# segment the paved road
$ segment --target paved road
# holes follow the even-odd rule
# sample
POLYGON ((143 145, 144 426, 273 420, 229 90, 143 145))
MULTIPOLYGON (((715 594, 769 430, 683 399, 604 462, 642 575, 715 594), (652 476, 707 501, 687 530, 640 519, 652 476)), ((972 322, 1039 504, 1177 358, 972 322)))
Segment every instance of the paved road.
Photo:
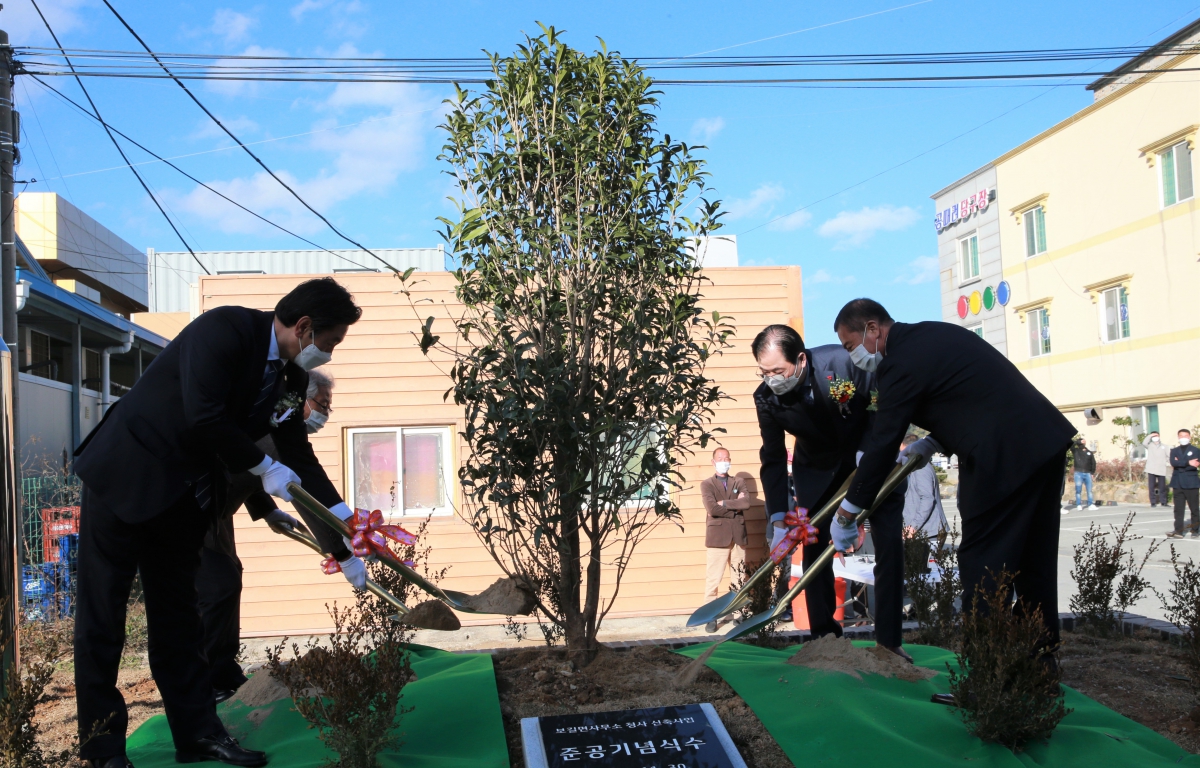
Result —
MULTIPOLYGON (((1148 504, 1125 504, 1115 507, 1105 506, 1093 511, 1086 510, 1072 511, 1061 517, 1059 559, 1058 563, 1059 611, 1070 611, 1070 598, 1076 594, 1076 586, 1069 574, 1073 568, 1073 549, 1082 539, 1090 524, 1095 523, 1107 531, 1110 524, 1120 527, 1129 513, 1133 512, 1135 516, 1131 531, 1145 537, 1130 544, 1139 561, 1150 545, 1152 539, 1163 542, 1166 533, 1173 528, 1173 509, 1160 507, 1151 508, 1148 504)), ((1171 539, 1161 544, 1147 563, 1144 574, 1155 589, 1165 594, 1173 574, 1170 558, 1169 544, 1174 544, 1182 559, 1200 560, 1200 538, 1187 537, 1182 539, 1171 539)), ((1131 608, 1131 612, 1159 619, 1166 619, 1160 600, 1154 594, 1149 594, 1131 608)), ((944 500, 945 511, 953 524, 959 524, 957 509, 953 500, 944 500)))

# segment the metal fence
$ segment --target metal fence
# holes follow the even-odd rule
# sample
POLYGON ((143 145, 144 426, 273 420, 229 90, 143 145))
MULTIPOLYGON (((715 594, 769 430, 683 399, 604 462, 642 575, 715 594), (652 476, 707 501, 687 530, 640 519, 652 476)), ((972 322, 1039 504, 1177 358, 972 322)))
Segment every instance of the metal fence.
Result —
POLYGON ((22 516, 21 521, 21 602, 24 615, 29 620, 52 620, 73 617, 75 605, 81 482, 73 475, 49 473, 21 479, 22 516))

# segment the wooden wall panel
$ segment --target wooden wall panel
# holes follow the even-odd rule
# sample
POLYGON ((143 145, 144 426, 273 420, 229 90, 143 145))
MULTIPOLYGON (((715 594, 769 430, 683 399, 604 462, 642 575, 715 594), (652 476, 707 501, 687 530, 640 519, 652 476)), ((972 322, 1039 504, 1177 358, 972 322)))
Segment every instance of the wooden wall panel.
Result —
MULTIPOLYGON (((442 399, 448 386, 448 355, 422 356, 415 338, 426 316, 435 316, 435 332, 452 337, 450 318, 456 310, 452 276, 446 273, 413 275, 419 281, 410 298, 401 294, 398 279, 385 274, 340 274, 335 277, 353 293, 364 313, 327 367, 336 379, 333 415, 325 429, 313 438, 313 447, 336 486, 345 487, 346 429, 363 426, 448 426, 462 430, 462 409, 442 399)), ((717 441, 731 451, 734 471, 746 480, 757 503, 747 513, 752 559, 765 556, 765 519, 757 481, 759 438, 751 394, 758 384, 748 344, 763 326, 778 322, 803 328, 799 267, 743 267, 708 270, 703 308, 730 316, 738 329, 730 349, 710 363, 708 371, 730 398, 717 407, 714 425, 729 430, 717 441)), ((245 567, 241 630, 246 637, 322 632, 330 628, 325 604, 350 599, 350 589, 341 577, 322 575, 317 555, 239 514, 235 519, 239 553, 245 567)), ((686 486, 676 492, 683 530, 672 523, 661 524, 635 553, 610 616, 687 614, 703 601, 705 515, 697 485, 712 472, 708 450, 690 457, 683 469, 686 486)), ((501 573, 467 524, 454 517, 433 517, 426 528, 433 568, 451 566, 444 586, 466 592, 479 592, 501 573)), ((200 286, 202 310, 230 304, 267 309, 306 276, 202 276, 200 286)), ((400 522, 412 531, 422 521, 408 516, 400 522)), ((489 617, 463 617, 467 623, 490 622, 489 617)), ((454 456, 461 461, 461 440, 454 456)))

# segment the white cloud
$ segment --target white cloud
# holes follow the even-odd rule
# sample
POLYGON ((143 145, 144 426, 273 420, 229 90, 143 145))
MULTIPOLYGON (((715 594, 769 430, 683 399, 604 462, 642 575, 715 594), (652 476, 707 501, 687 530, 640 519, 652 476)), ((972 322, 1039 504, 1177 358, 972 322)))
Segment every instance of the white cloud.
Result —
POLYGON ((821 224, 817 231, 821 236, 839 239, 836 247, 845 248, 862 245, 880 231, 900 231, 910 226, 920 219, 919 213, 907 206, 898 207, 886 205, 874 208, 866 207, 858 211, 843 211, 821 224))
MULTIPOLYGON (((259 92, 263 84, 259 82, 231 80, 205 80, 205 89, 229 97, 234 97, 254 95, 259 92)), ((244 56, 287 56, 287 52, 279 49, 267 48, 256 45, 250 45, 240 53, 244 56)), ((246 62, 227 59, 220 59, 215 62, 215 66, 244 66, 246 62)))
POLYGON ((775 231, 788 232, 797 230, 807 225, 812 220, 812 214, 804 209, 785 216, 769 224, 768 229, 775 231))
POLYGON ((937 257, 929 256, 921 256, 909 262, 893 282, 914 285, 926 283, 937 280, 939 273, 939 261, 937 257))
POLYGON ((783 197, 785 191, 781 185, 773 183, 768 183, 762 185, 753 191, 748 198, 737 198, 724 201, 727 212, 724 221, 731 221, 761 213, 768 214, 773 210, 773 203, 783 197))
MULTIPOLYGON (((45 25, 32 4, 23 0, 18 0, 4 4, 2 27, 8 31, 10 41, 15 45, 26 45, 34 43, 52 42, 45 25)), ((40 0, 39 4, 48 21, 60 39, 83 26, 83 20, 80 12, 82 8, 96 4, 91 0, 40 0)))
POLYGON ((310 11, 319 10, 330 4, 329 0, 304 0, 290 9, 290 13, 296 21, 300 21, 305 14, 310 11))
POLYGON ((691 127, 690 134, 694 139, 704 143, 710 142, 722 131, 725 126, 725 122, 723 118, 719 117, 713 118, 701 118, 696 120, 691 127))
POLYGON ((224 38, 225 42, 231 44, 241 42, 247 38, 251 29, 258 25, 258 20, 252 17, 230 9, 222 8, 215 12, 212 27, 212 32, 224 38))
MULTIPOLYGON (((355 121, 376 118, 371 122, 344 129, 315 134, 307 141, 308 158, 319 158, 320 170, 303 179, 274 162, 274 170, 309 203, 327 216, 335 206, 357 196, 381 194, 396 182, 401 173, 415 168, 424 156, 424 140, 441 116, 436 99, 413 84, 368 83, 342 83, 316 108, 329 115, 313 125, 314 130, 349 121, 344 113, 350 113, 355 121)), ((215 188, 253 210, 290 229, 307 234, 321 231, 325 226, 264 171, 251 176, 208 182, 215 188)), ((182 196, 178 205, 224 231, 234 233, 260 233, 267 226, 199 187, 182 196)))
POLYGON ((840 276, 834 276, 826 270, 822 268, 803 280, 808 284, 819 284, 823 283, 846 284, 854 283, 856 279, 854 275, 840 276))

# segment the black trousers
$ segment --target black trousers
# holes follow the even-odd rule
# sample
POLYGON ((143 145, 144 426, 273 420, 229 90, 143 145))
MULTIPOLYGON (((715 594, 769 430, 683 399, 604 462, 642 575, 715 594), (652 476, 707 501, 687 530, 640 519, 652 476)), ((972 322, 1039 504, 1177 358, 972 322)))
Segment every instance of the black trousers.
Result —
POLYGON ((1015 575, 1014 585, 1021 609, 1041 608, 1045 627, 1044 642, 1053 646, 1059 642, 1059 624, 1057 594, 1057 568, 1062 485, 1065 468, 1065 454, 1048 461, 1007 497, 982 512, 964 514, 961 546, 958 550, 958 565, 963 584, 963 607, 969 609, 975 592, 980 586, 991 591, 995 586, 994 577, 1004 570, 1015 575))
POLYGON ((1200 489, 1186 489, 1174 488, 1174 509, 1175 533, 1184 533, 1185 507, 1185 501, 1191 512, 1191 524, 1187 527, 1194 532, 1200 530, 1200 512, 1198 508, 1200 504, 1200 489))
MULTIPOLYGON (((903 560, 902 530, 905 484, 901 484, 871 515, 872 537, 876 552, 875 578, 876 612, 875 618, 877 642, 888 647, 896 647, 902 644, 903 560)), ((840 602, 836 597, 833 569, 830 565, 817 575, 805 592, 805 600, 811 633, 814 638, 829 634, 841 637, 843 629, 833 616, 840 602)), ((818 527, 818 543, 805 546, 803 556, 805 573, 831 543, 830 526, 833 515, 818 527)), ((840 485, 843 478, 839 478, 831 486, 830 494, 840 485)), ((829 499, 825 496, 814 506, 814 510, 819 508, 829 499)))
POLYGON ((239 560, 222 551, 205 546, 201 549, 199 569, 196 576, 196 589, 198 596, 198 605, 203 627, 203 651, 207 660, 212 687, 219 690, 235 690, 247 681, 236 658, 240 648, 240 603, 242 587, 242 566, 239 560))
POLYGON ((85 486, 82 497, 77 606, 74 646, 76 695, 81 740, 89 738, 96 724, 106 722, 104 733, 83 744, 81 758, 103 758, 124 753, 128 720, 126 706, 116 684, 125 638, 126 608, 134 575, 140 572, 145 599, 149 633, 149 661, 177 747, 225 731, 217 717, 207 667, 201 649, 201 628, 195 588, 200 546, 209 522, 190 492, 153 520, 132 524, 121 520, 85 486))
POLYGON ((1161 504, 1165 506, 1167 502, 1167 486, 1166 477, 1162 475, 1147 474, 1150 503, 1152 506, 1161 504))

